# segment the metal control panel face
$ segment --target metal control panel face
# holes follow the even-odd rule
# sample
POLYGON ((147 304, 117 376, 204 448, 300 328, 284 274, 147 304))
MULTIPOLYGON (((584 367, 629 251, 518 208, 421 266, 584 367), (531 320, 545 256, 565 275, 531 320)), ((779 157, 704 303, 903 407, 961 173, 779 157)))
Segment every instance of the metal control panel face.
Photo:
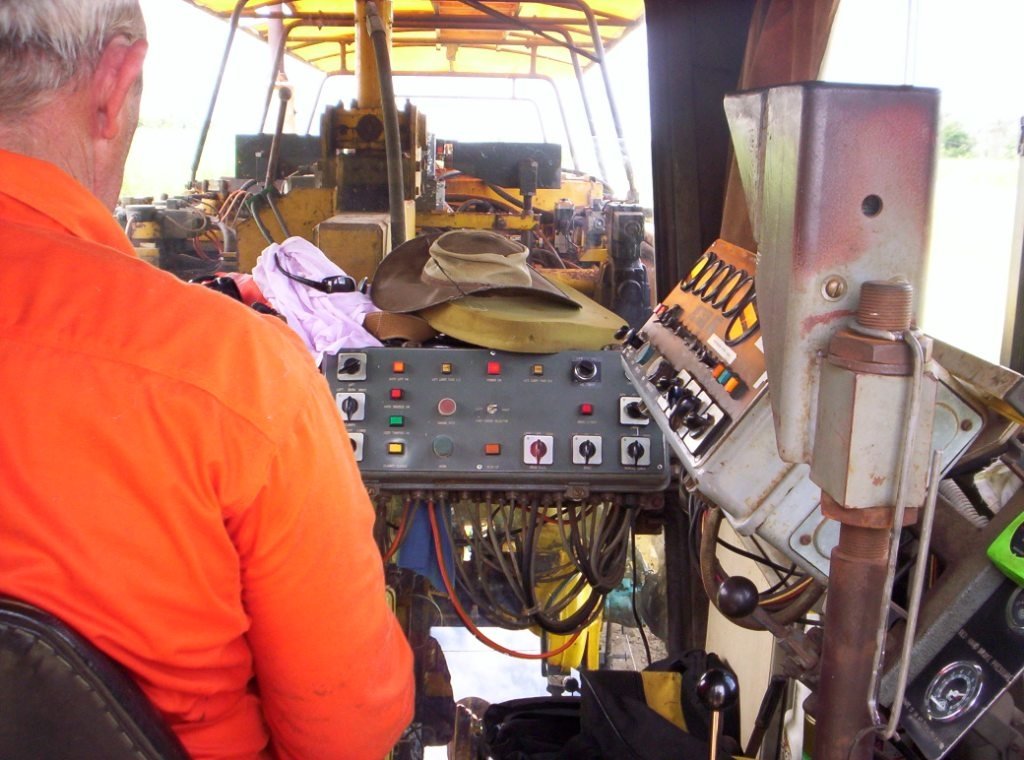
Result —
POLYGON ((542 355, 509 354, 481 349, 420 348, 375 348, 324 357, 324 371, 349 432, 364 480, 384 488, 528 489, 579 493, 660 491, 669 484, 667 453, 661 431, 651 422, 642 400, 628 380, 618 351, 566 352, 542 355))
POLYGON ((761 345, 754 287, 755 257, 749 252, 718 239, 658 308, 655 315, 624 349, 632 373, 648 400, 658 406, 668 441, 689 471, 709 456, 718 443, 766 389, 765 359, 761 345))
POLYGON ((934 760, 943 757, 1024 669, 1024 591, 1010 580, 1004 580, 967 622, 958 630, 907 688, 901 724, 925 757, 934 760))

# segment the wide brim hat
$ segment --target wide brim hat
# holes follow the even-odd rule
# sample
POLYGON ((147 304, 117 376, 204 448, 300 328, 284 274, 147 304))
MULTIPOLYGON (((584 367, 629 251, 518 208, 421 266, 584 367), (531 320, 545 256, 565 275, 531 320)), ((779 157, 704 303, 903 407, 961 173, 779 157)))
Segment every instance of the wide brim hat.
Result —
POLYGON ((523 244, 486 230, 453 230, 438 236, 420 236, 407 241, 393 250, 379 264, 373 278, 370 294, 374 304, 382 310, 401 313, 417 311, 471 295, 482 295, 488 292, 510 295, 521 294, 534 296, 577 310, 581 306, 558 286, 545 278, 526 263, 529 250, 523 244))

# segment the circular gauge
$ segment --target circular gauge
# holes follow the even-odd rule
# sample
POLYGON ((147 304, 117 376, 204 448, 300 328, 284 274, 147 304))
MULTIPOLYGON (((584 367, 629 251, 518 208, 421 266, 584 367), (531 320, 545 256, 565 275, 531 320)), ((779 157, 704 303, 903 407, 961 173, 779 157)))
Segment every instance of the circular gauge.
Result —
POLYGON ((1020 634, 1024 634, 1024 592, 1024 588, 1017 588, 1013 593, 1007 603, 1006 608, 1006 620, 1009 627, 1014 633, 1020 634))
POLYGON ((977 663, 965 660, 961 660, 946 665, 932 679, 925 692, 925 708, 928 719, 939 722, 948 722, 958 718, 974 707, 980 695, 983 678, 982 669, 977 663))

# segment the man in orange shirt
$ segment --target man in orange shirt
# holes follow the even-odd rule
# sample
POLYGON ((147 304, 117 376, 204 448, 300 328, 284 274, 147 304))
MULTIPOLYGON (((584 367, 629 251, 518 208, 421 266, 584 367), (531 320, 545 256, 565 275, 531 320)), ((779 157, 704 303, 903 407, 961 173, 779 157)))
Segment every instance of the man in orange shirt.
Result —
POLYGON ((0 494, 0 592, 35 604, 63 619, 131 672, 195 758, 382 758, 411 718, 413 695, 410 650, 385 600, 381 560, 371 537, 373 515, 334 401, 298 339, 281 322, 199 286, 187 285, 141 261, 111 216, 138 113, 146 33, 137 0, 0 0, 0 494))

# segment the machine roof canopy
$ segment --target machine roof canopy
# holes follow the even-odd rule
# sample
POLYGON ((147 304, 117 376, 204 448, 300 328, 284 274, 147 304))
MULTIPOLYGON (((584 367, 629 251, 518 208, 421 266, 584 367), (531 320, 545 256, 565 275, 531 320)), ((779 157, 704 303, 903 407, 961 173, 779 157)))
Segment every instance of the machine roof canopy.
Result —
MULTIPOLYGON (((584 70, 601 55, 601 48, 609 49, 643 20, 644 0, 529 0, 525 2, 482 2, 478 0, 393 0, 392 68, 396 73, 513 75, 518 76, 572 76, 574 55, 584 70)), ((287 52, 328 73, 353 73, 355 64, 355 0, 182 0, 227 20, 239 8, 240 26, 268 41, 275 25, 285 28, 287 52)))

